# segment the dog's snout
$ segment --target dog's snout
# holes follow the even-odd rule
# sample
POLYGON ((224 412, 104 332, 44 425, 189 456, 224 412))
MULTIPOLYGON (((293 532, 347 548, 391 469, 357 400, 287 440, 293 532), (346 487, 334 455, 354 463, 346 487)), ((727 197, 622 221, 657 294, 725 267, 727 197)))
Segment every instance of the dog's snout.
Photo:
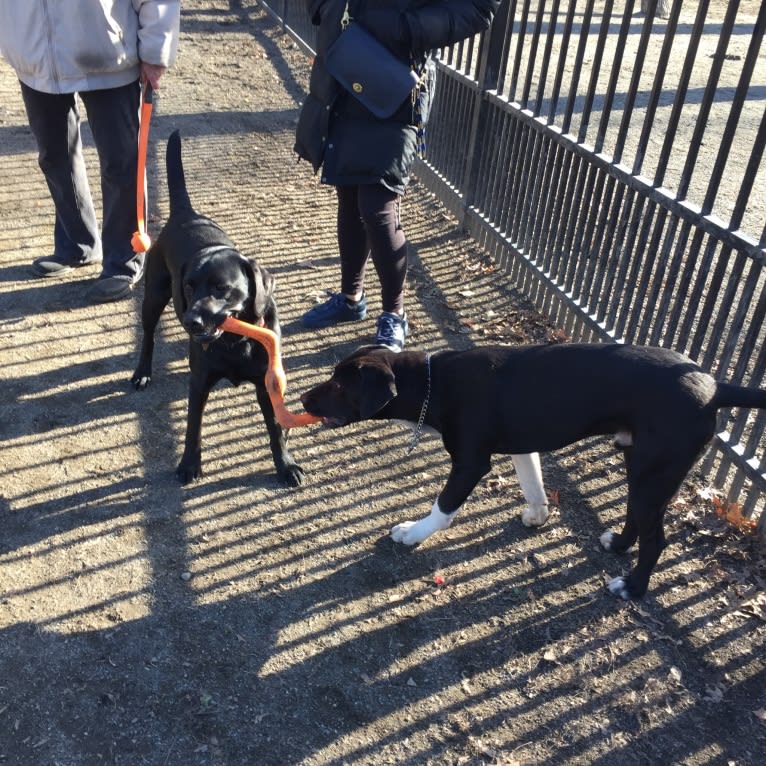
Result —
POLYGON ((189 314, 183 316, 183 325, 185 330, 191 334, 198 334, 205 329, 204 323, 198 315, 187 315, 189 314))
POLYGON ((299 399, 304 408, 308 409, 312 401, 312 391, 306 391, 300 395, 299 399))

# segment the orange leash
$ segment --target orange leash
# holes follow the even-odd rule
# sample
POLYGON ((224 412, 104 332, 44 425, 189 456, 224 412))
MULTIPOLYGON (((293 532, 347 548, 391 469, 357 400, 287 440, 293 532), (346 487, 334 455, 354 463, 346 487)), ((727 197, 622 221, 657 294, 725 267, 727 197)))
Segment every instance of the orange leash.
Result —
POLYGON ((143 84, 141 92, 140 121, 138 144, 137 180, 136 185, 137 221, 138 229, 132 236, 131 245, 135 253, 147 252, 151 246, 151 239, 146 231, 145 216, 146 170, 146 161, 148 145, 149 130, 153 104, 153 90, 151 85, 148 81, 143 84))
POLYGON ((254 339, 263 345, 267 352, 269 360, 265 381, 266 387, 275 412, 277 422, 285 428, 292 428, 310 425, 321 421, 321 417, 316 416, 306 413, 293 414, 287 410, 284 401, 284 395, 286 388, 286 378, 281 360, 280 340, 276 334, 270 329, 253 325, 228 316, 225 321, 220 325, 220 329, 254 339))

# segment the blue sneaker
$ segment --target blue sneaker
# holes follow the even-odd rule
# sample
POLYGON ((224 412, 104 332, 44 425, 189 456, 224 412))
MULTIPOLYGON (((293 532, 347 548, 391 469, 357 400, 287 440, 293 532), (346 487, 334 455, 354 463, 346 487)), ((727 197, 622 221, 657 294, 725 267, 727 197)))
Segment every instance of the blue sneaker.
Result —
POLYGON ((350 301, 341 293, 331 294, 329 299, 306 312, 301 319, 302 324, 308 328, 321 328, 333 325, 337 323, 362 320, 366 317, 366 299, 364 295, 356 302, 350 301))
POLYGON ((406 337, 409 331, 406 315, 400 316, 394 313, 388 312, 383 312, 378 319, 376 335, 376 345, 385 347, 390 350, 398 353, 403 349, 406 337))

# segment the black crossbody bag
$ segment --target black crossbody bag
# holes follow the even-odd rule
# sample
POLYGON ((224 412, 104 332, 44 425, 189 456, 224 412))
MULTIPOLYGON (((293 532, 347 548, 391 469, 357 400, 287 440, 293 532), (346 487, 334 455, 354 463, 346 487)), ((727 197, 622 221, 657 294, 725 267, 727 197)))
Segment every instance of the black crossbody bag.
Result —
POLYGON ((363 104, 371 113, 380 118, 390 117, 400 108, 405 99, 409 97, 419 81, 418 75, 361 26, 353 22, 350 16, 347 3, 341 23, 342 32, 326 53, 326 67, 329 72, 343 87, 363 104))

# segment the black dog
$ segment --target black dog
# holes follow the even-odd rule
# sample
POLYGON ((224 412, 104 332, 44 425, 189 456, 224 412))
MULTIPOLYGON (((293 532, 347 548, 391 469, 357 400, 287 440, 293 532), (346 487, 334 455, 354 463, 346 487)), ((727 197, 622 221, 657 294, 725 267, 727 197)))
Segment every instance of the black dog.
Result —
POLYGON ((170 205, 169 218, 147 255, 145 273, 145 293, 142 308, 143 341, 138 365, 132 379, 137 389, 144 389, 151 380, 154 333, 161 314, 171 298, 178 318, 190 337, 189 365, 191 370, 185 448, 176 472, 181 482, 185 484, 201 476, 201 425, 203 412, 210 390, 224 377, 236 385, 246 381, 255 383, 257 397, 268 431, 273 458, 280 480, 292 486, 300 485, 305 475, 287 451, 285 434, 276 420, 264 381, 268 360, 267 352, 258 342, 221 331, 218 326, 229 316, 269 328, 279 335, 280 329, 273 294, 274 279, 267 271, 239 253, 225 233, 216 223, 193 210, 186 188, 182 164, 180 135, 177 130, 169 138, 166 158, 170 205))
MULTIPOLYGON (((624 451, 628 484, 627 518, 622 533, 605 532, 600 539, 605 549, 622 553, 639 540, 638 565, 626 576, 611 580, 608 590, 626 599, 641 597, 647 590, 649 577, 665 544, 662 521, 665 509, 715 432, 717 409, 731 406, 766 408, 766 392, 715 381, 688 358, 668 349, 610 344, 567 344, 511 348, 485 347, 462 352, 444 351, 429 357, 419 352, 394 353, 384 349, 362 348, 337 365, 331 378, 300 397, 305 408, 333 428, 366 419, 398 419, 423 423, 441 433, 444 445, 452 459, 451 472, 428 518, 395 526, 391 534, 396 541, 414 545, 447 526, 479 480, 489 471, 492 453, 512 454, 518 472, 520 454, 552 451, 592 435, 615 434, 615 445, 624 451)), ((534 471, 527 468, 519 476, 530 507, 522 518, 527 525, 541 525, 547 517, 542 484, 535 484, 534 471)))

